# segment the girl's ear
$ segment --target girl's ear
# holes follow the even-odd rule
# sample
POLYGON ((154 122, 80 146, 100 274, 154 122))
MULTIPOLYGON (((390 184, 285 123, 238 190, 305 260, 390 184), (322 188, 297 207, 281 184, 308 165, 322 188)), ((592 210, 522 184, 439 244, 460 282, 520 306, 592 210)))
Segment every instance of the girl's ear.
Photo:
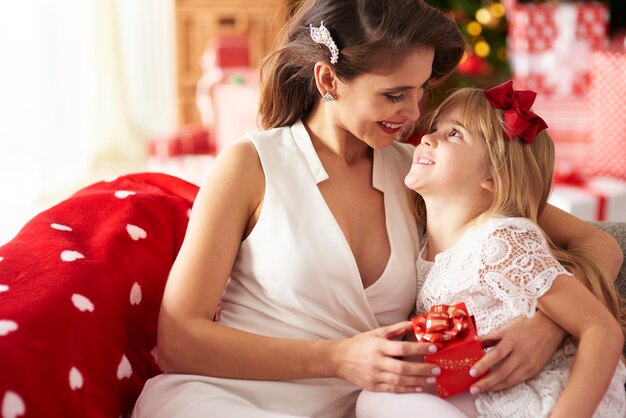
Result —
POLYGON ((495 191, 495 186, 494 182, 492 178, 490 178, 483 180, 480 184, 480 186, 481 188, 486 190, 489 192, 494 193, 495 191))
POLYGON ((317 62, 314 67, 314 75, 316 84, 318 91, 322 97, 329 93, 335 97, 336 97, 336 76, 333 68, 329 65, 323 62, 317 62))

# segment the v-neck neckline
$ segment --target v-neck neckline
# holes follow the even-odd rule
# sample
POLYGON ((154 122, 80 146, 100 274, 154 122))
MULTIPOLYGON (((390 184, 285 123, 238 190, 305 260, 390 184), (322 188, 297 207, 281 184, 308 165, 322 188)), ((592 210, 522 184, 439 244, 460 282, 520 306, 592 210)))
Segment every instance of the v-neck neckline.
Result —
POLYGON ((318 186, 320 182, 327 180, 329 176, 324 167, 313 145, 309 134, 301 120, 298 120, 291 128, 293 137, 296 144, 302 153, 309 169, 315 181, 318 195, 330 221, 336 231, 350 261, 354 275, 358 280, 360 286, 366 293, 380 282, 385 276, 390 269, 394 255, 394 250, 391 227, 389 220, 389 206, 387 200, 387 193, 385 193, 385 174, 384 159, 381 150, 373 149, 372 176, 372 187, 383 193, 383 202, 385 218, 385 227, 390 248, 389 257, 381 274, 376 280, 366 287, 364 285, 357 261, 353 251, 342 229, 318 186))

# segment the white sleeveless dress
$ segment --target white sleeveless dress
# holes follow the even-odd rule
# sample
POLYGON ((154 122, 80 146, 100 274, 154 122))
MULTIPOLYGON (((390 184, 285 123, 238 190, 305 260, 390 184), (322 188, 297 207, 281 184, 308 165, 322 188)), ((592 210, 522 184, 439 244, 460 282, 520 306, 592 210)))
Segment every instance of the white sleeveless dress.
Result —
MULTIPOLYGON (((558 275, 570 275, 551 254, 547 243, 537 226, 526 218, 500 218, 496 217, 468 230, 454 246, 436 256, 433 263, 423 259, 424 247, 420 253, 417 263, 418 286, 419 290, 416 307, 418 313, 426 312, 431 305, 465 302, 469 312, 475 317, 478 335, 487 335, 503 327, 517 318, 534 315, 538 299, 549 290, 558 275)), ((475 399, 475 405, 480 417, 525 418, 548 417, 567 382, 577 348, 570 341, 558 349, 551 360, 538 375, 509 389, 479 394, 475 399)), ((626 416, 626 394, 624 390, 626 379, 626 369, 620 361, 609 387, 593 418, 622 418, 626 416)))
MULTIPOLYGON (((372 185, 384 194, 386 225, 391 248, 390 259, 381 277, 367 289, 363 288, 358 268, 348 243, 316 185, 328 178, 303 124, 299 121, 293 125, 246 136, 256 147, 266 179, 263 207, 255 229, 242 243, 231 273, 231 280, 224 294, 220 322, 231 327, 267 336, 300 339, 341 339, 407 319, 415 303, 416 291, 415 261, 419 245, 419 233, 410 210, 403 180, 410 167, 413 149, 410 145, 395 143, 382 150, 374 150, 372 185)), ((162 374, 148 381, 134 409, 133 417, 329 417, 352 417, 359 388, 343 380, 331 378, 284 381, 260 381, 216 378, 196 375, 162 374)))

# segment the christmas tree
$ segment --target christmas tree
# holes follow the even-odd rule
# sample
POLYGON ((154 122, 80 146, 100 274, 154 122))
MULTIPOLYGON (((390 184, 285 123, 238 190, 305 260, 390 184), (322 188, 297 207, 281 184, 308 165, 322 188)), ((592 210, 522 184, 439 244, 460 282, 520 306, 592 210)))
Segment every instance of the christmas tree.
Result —
POLYGON ((431 5, 448 12, 454 18, 467 42, 466 50, 461 62, 452 76, 435 86, 430 98, 429 107, 439 102, 449 89, 467 86, 490 87, 511 77, 508 62, 506 42, 507 26, 504 4, 498 0, 487 0, 483 1, 469 0, 425 0, 431 5))

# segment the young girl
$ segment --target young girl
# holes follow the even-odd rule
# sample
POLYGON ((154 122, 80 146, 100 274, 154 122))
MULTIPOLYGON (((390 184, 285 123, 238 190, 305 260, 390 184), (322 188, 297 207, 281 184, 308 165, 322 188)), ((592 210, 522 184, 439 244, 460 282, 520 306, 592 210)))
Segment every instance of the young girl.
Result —
MULTIPOLYGON (((614 287, 601 273, 585 270, 591 288, 606 289, 595 296, 557 261, 578 266, 589 264, 581 256, 558 254, 537 225, 537 220, 546 203, 551 187, 553 164, 553 144, 544 129, 548 126, 530 110, 536 94, 528 91, 514 91, 510 81, 487 91, 470 88, 458 90, 444 101, 430 119, 430 133, 424 136, 414 154, 413 163, 404 183, 420 195, 416 200, 417 217, 426 223, 426 237, 417 262, 418 292, 416 307, 418 313, 427 312, 431 305, 465 302, 470 314, 475 316, 478 335, 488 335, 524 316, 532 317, 538 309, 576 338, 577 345, 567 339, 538 376, 511 388, 496 392, 480 393, 473 387, 474 403, 468 393, 448 399, 468 416, 505 417, 624 417, 626 413, 626 370, 620 359, 623 343, 623 331, 618 322, 620 306, 614 287)), ((437 406, 431 395, 411 395, 400 400, 397 407, 409 414, 431 408, 430 416, 463 416, 448 405, 437 406)), ((377 411, 378 395, 364 391, 359 400, 357 411, 360 417, 387 416, 404 416, 396 411, 377 411)), ((469 374, 478 375, 481 371, 472 368, 469 374)))

